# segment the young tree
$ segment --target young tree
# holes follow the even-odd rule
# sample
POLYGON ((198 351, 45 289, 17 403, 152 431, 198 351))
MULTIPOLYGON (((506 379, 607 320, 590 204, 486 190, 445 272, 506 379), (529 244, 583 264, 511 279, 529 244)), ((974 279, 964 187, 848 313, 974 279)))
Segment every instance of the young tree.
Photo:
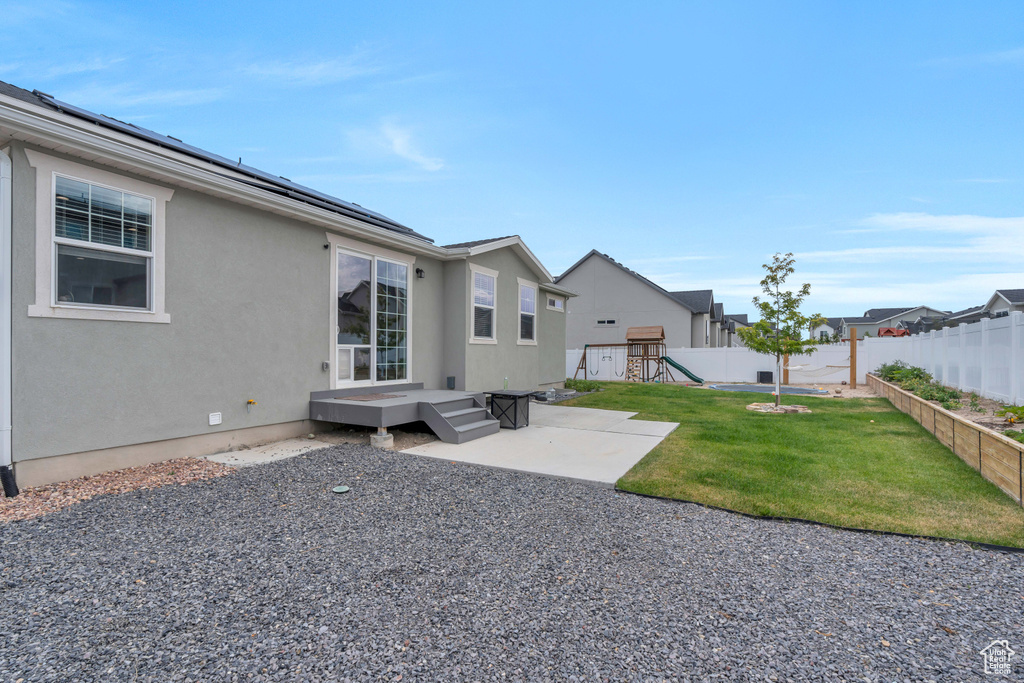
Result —
POLYGON ((749 328, 741 328, 738 332, 747 347, 756 352, 768 355, 774 355, 776 362, 775 382, 776 386, 775 405, 779 407, 781 396, 781 366, 783 357, 814 353, 818 341, 808 335, 808 339, 803 339, 803 331, 826 321, 820 314, 805 317, 799 310, 803 300, 810 294, 810 284, 804 283, 796 292, 783 288, 787 279, 793 272, 795 260, 792 253, 782 255, 775 253, 772 263, 762 265, 767 273, 760 284, 764 294, 753 298, 753 302, 760 312, 760 320, 749 328))

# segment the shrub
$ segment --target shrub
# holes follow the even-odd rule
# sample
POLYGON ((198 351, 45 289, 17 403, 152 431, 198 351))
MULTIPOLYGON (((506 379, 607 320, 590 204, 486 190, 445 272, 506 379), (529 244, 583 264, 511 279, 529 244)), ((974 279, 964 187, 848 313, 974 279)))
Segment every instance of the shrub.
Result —
MULTIPOLYGON (((914 394, 925 400, 939 402, 946 410, 957 410, 962 408, 961 399, 963 394, 958 390, 944 386, 934 381, 931 375, 922 368, 911 366, 901 361, 896 361, 892 363, 880 365, 875 374, 885 381, 895 384, 906 391, 914 394)), ((977 404, 972 402, 972 407, 977 404)))
POLYGON ((932 382, 932 376, 921 368, 911 366, 901 361, 894 361, 893 363, 883 364, 874 372, 884 381, 901 385, 906 382, 914 380, 922 380, 925 382, 932 382))
POLYGON ((578 392, 589 392, 598 390, 600 386, 599 382, 593 380, 583 379, 571 379, 567 378, 565 382, 565 388, 574 390, 578 392))

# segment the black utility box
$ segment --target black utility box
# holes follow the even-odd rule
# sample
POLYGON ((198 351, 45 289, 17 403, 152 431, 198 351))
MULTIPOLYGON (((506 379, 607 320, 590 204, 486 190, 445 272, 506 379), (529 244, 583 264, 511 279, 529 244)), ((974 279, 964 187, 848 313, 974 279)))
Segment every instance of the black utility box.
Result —
POLYGON ((504 390, 500 391, 484 392, 490 395, 492 415, 500 420, 500 428, 515 429, 529 425, 529 404, 533 391, 517 390, 504 390))
POLYGON ((769 371, 757 371, 757 383, 762 384, 773 384, 774 382, 773 372, 769 371))

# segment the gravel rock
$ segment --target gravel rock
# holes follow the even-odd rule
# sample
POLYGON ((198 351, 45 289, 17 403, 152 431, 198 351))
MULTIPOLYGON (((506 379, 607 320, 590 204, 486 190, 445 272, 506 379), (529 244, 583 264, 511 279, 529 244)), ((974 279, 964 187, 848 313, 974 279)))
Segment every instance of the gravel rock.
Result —
POLYGON ((231 472, 232 468, 218 463, 198 458, 185 457, 136 467, 117 470, 57 483, 23 489, 19 495, 12 498, 0 497, 0 524, 42 516, 70 506, 96 496, 191 482, 225 475, 231 472))
POLYGON ((48 681, 643 680, 771 680, 953 681, 985 679, 979 651, 996 637, 1024 649, 1024 559, 1017 555, 973 550, 965 545, 871 535, 747 518, 691 505, 647 499, 581 484, 352 446, 339 446, 209 480, 95 498, 49 516, 4 525, 0 539, 0 676, 3 680, 48 681), (344 496, 330 492, 338 483, 353 487, 344 496))

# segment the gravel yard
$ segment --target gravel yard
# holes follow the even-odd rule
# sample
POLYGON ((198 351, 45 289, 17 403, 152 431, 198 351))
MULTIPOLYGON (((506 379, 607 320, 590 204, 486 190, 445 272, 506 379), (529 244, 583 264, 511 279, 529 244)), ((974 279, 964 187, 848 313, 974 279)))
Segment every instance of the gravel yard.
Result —
POLYGON ((0 678, 11 681, 344 680, 705 680, 709 678, 775 680, 984 680, 980 650, 997 637, 1024 652, 1024 557, 941 543, 843 532, 804 525, 758 521, 690 505, 651 500, 585 485, 352 446, 337 447, 191 484, 97 497, 56 513, 0 527, 0 678), (353 487, 346 495, 329 492, 339 482, 353 487))

